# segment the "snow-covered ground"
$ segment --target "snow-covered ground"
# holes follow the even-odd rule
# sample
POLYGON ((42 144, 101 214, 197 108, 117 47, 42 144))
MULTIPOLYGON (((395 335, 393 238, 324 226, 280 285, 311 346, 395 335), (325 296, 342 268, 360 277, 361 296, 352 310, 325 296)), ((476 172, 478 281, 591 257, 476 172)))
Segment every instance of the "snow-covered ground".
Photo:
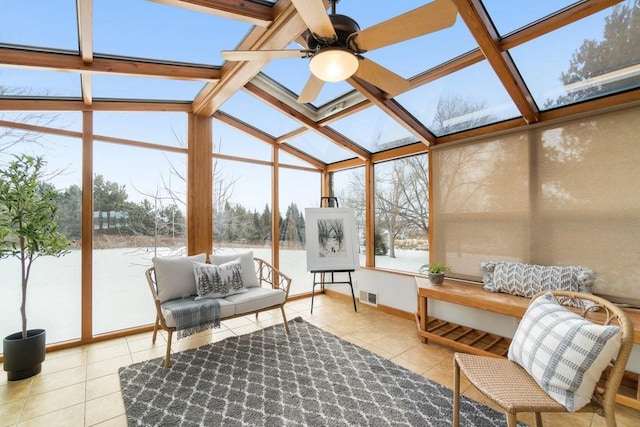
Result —
MULTIPOLYGON (((93 333, 97 334, 152 323, 155 317, 155 311, 144 272, 152 263, 151 259, 155 254, 152 248, 118 248, 114 249, 97 249, 93 251, 93 333)), ((81 255, 78 249, 61 258, 43 257, 36 261, 33 268, 28 291, 28 328, 46 328, 49 343, 79 338, 81 329, 81 255)), ((0 336, 4 337, 20 330, 20 265, 16 259, 0 259, 0 336)), ((311 292, 313 277, 306 270, 306 252, 302 250, 280 250, 280 269, 293 279, 290 295, 311 292)), ((376 257, 376 266, 405 271, 416 272, 419 266, 428 262, 428 252, 415 250, 397 250, 395 260, 386 256, 376 257)), ((271 262, 271 248, 253 248, 254 255, 271 262)), ((165 248, 157 252, 162 256, 176 255, 176 251, 165 248)), ((248 249, 216 249, 221 254, 248 249)))

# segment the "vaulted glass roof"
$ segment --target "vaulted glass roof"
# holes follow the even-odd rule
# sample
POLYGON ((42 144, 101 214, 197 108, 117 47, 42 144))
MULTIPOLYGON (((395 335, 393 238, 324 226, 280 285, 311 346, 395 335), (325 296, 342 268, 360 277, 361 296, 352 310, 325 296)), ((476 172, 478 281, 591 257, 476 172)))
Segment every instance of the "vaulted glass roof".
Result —
MULTIPOLYGON (((90 109, 98 101, 104 111, 110 104, 129 105, 132 112, 146 102, 144 110, 193 112, 214 117, 224 113, 225 121, 214 121, 214 137, 223 135, 229 155, 268 160, 270 144, 285 144, 326 165, 353 159, 364 160, 379 153, 419 142, 428 145, 530 124, 590 110, 586 102, 607 97, 629 103, 640 100, 640 0, 614 2, 553 0, 545 2, 484 0, 480 2, 437 0, 430 6, 428 1, 344 0, 337 2, 336 12, 354 19, 363 31, 382 23, 386 30, 366 41, 364 32, 350 39, 375 45, 360 55, 395 74, 399 82, 383 70, 365 74, 362 61, 355 77, 335 83, 324 83, 314 98, 305 104, 296 102, 310 76, 309 58, 261 59, 241 62, 225 61, 221 51, 305 50, 307 25, 327 17, 299 16, 293 0, 229 2, 225 1, 167 0, 8 0, 0 3, 3 22, 0 32, 0 112, 19 109, 14 102, 35 99, 77 101, 78 109, 90 109), (453 25, 433 31, 425 30, 446 16, 439 8, 457 11, 453 25), (255 128, 262 136, 257 139, 245 132, 255 128), (407 19, 391 26, 386 20, 407 19), (397 35, 401 39, 389 45, 388 39, 397 35), (430 7, 426 15, 418 11, 430 7)), ((103 113, 97 123, 115 135, 128 134, 114 129, 132 124, 103 113)))

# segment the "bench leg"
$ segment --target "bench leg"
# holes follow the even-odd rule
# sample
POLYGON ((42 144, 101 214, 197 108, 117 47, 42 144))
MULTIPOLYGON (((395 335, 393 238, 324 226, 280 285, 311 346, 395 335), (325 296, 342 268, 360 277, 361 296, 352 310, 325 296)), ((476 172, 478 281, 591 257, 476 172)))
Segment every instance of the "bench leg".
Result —
POLYGON ((289 329, 285 313, 284 306, 282 306, 280 307, 282 316, 284 321, 284 326, 287 333, 288 335, 289 333, 289 329))
POLYGON ((170 365, 171 349, 172 338, 173 330, 169 328, 168 333, 167 344, 166 353, 165 357, 164 368, 169 368, 170 365))

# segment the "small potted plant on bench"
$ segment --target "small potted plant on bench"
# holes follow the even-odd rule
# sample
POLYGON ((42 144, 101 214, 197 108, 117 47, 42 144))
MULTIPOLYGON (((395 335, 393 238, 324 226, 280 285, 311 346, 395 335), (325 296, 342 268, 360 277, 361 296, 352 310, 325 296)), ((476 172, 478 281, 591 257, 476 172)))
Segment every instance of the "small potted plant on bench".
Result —
POLYGON ((454 271, 453 269, 447 265, 443 263, 437 262, 423 265, 420 268, 420 273, 429 275, 430 282, 435 285, 441 285, 443 282, 445 273, 454 271))

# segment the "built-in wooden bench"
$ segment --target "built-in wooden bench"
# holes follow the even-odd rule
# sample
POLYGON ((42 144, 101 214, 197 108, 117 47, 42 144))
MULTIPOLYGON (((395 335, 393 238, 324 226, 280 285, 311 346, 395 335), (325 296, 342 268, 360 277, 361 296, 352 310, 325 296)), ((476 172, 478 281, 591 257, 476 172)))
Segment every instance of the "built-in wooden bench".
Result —
MULTIPOLYGON (((430 340, 463 352, 495 357, 506 357, 511 339, 477 329, 428 316, 428 299, 432 299, 514 317, 521 319, 529 304, 529 298, 501 293, 496 293, 485 291, 482 286, 447 280, 441 285, 432 285, 427 277, 416 277, 417 303, 416 321, 419 335, 424 343, 430 340)), ((637 374, 629 372, 619 392, 617 401, 622 404, 640 410, 640 384, 637 374)), ((634 324, 634 342, 640 345, 640 310, 632 309, 625 309, 634 324)), ((597 321, 598 315, 591 317, 597 321)))

